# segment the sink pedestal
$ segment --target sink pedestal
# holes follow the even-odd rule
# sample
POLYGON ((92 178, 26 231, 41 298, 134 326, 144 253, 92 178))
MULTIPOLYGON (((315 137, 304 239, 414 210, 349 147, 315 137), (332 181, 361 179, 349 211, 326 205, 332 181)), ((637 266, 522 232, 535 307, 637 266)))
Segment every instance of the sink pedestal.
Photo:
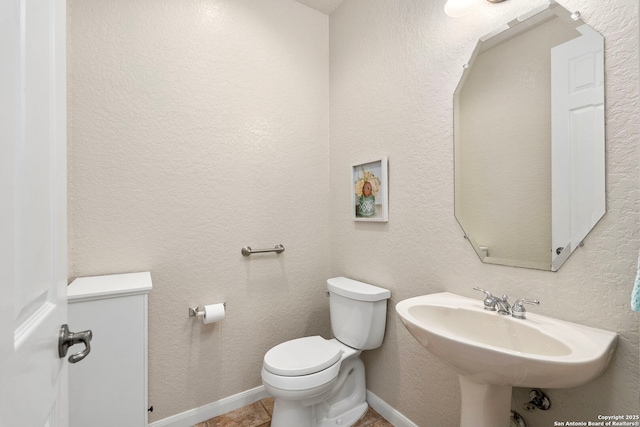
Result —
POLYGON ((500 385, 481 384, 470 380, 467 376, 459 375, 461 390, 461 418, 460 427, 510 427, 510 413, 512 390, 512 386, 500 385))

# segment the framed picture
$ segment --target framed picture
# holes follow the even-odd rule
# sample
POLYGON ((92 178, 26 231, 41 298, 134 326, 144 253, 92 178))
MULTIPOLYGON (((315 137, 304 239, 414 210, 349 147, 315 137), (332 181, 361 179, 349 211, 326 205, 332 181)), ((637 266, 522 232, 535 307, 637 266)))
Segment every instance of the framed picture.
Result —
POLYGON ((388 165, 386 157, 382 157, 365 163, 353 165, 351 173, 352 181, 351 191, 352 193, 352 211, 353 219, 357 221, 369 221, 388 222, 388 165))

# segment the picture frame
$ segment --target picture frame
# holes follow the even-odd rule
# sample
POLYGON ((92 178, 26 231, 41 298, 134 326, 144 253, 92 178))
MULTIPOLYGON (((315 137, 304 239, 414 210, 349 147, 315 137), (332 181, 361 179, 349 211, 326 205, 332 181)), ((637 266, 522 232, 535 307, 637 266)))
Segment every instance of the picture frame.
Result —
POLYGON ((351 183, 352 203, 351 208, 353 220, 358 221, 383 222, 388 222, 388 162, 387 157, 383 156, 366 162, 353 165, 351 169, 351 183))

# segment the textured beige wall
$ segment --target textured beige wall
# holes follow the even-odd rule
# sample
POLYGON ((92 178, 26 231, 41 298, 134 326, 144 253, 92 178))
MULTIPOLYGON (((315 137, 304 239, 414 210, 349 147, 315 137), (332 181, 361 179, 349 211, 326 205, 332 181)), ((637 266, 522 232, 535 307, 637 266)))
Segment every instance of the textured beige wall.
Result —
MULTIPOLYGON (((410 296, 446 290, 473 296, 472 285, 543 300, 539 313, 617 331, 622 335, 616 357, 606 374, 588 386, 570 390, 548 390, 554 402, 553 411, 525 414, 530 427, 552 426, 554 420, 580 420, 602 414, 638 413, 638 320, 628 307, 639 244, 637 207, 639 196, 638 107, 638 6, 636 0, 566 0, 567 8, 581 10, 586 20, 606 37, 608 213, 557 274, 481 264, 453 217, 452 94, 478 37, 543 1, 508 1, 495 6, 481 1, 474 15, 454 20, 443 15, 444 0, 348 0, 329 18, 289 0, 131 1, 70 0, 69 9, 69 205, 71 277, 150 269, 156 286, 150 296, 150 403, 154 405, 152 422, 259 385, 261 359, 266 349, 283 340, 315 333, 328 334, 328 310, 323 294, 327 276, 342 274, 392 289, 386 337, 382 349, 367 352, 368 388, 420 425, 453 426, 459 417, 458 383, 454 372, 425 352, 398 321, 392 304, 410 296), (390 156, 390 221, 386 224, 351 221, 350 166, 378 155, 390 156), (203 326, 186 318, 187 306, 227 300, 229 317, 221 324, 203 326), (285 254, 244 259, 239 254, 241 245, 270 246, 284 243, 285 254), (330 95, 331 133, 327 142, 330 95)), ((513 408, 519 408, 529 391, 517 389, 513 408)))
POLYGON ((328 17, 291 0, 69 0, 69 206, 71 277, 110 273, 151 270, 154 287, 149 299, 149 389, 153 421, 259 386, 263 353, 279 342, 309 334, 329 334, 325 281, 329 272, 328 197, 328 17), (206 326, 187 317, 188 306, 227 301, 227 318, 220 324, 206 326), (286 253, 241 257, 242 246, 271 247, 282 242, 286 253))
POLYGON ((342 274, 391 289, 392 295, 385 341, 381 349, 365 353, 368 388, 420 426, 455 426, 459 419, 459 388, 455 372, 428 354, 398 321, 393 305, 404 298, 445 290, 480 298, 471 288, 477 286, 518 297, 535 297, 543 303, 531 311, 620 333, 619 349, 607 373, 590 384, 576 389, 547 390, 555 406, 548 412, 525 413, 520 406, 528 399, 528 389, 515 389, 513 407, 524 415, 530 427, 547 427, 558 421, 596 420, 598 414, 639 414, 638 315, 630 311, 629 304, 639 246, 638 212, 640 147, 638 143, 638 0, 566 0, 561 3, 570 10, 580 10, 588 23, 605 36, 608 213, 585 240, 585 246, 578 249, 557 273, 481 264, 453 216, 452 95, 478 38, 544 2, 540 0, 508 1, 496 4, 480 1, 472 15, 454 20, 443 14, 444 1, 402 0, 346 0, 330 17, 331 123, 331 270, 334 275, 342 274), (389 223, 357 223, 350 220, 350 185, 346 178, 350 165, 375 155, 389 156, 389 223))

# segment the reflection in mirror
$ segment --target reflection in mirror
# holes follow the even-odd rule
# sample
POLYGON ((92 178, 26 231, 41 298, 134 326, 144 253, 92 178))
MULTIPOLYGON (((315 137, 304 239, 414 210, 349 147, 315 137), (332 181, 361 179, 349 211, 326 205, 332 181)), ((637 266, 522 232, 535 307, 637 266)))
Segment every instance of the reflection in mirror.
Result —
POLYGON ((454 94, 455 178, 455 214, 468 239, 483 262, 556 271, 566 260, 605 213, 604 92, 603 37, 576 16, 552 1, 480 40, 454 94))

